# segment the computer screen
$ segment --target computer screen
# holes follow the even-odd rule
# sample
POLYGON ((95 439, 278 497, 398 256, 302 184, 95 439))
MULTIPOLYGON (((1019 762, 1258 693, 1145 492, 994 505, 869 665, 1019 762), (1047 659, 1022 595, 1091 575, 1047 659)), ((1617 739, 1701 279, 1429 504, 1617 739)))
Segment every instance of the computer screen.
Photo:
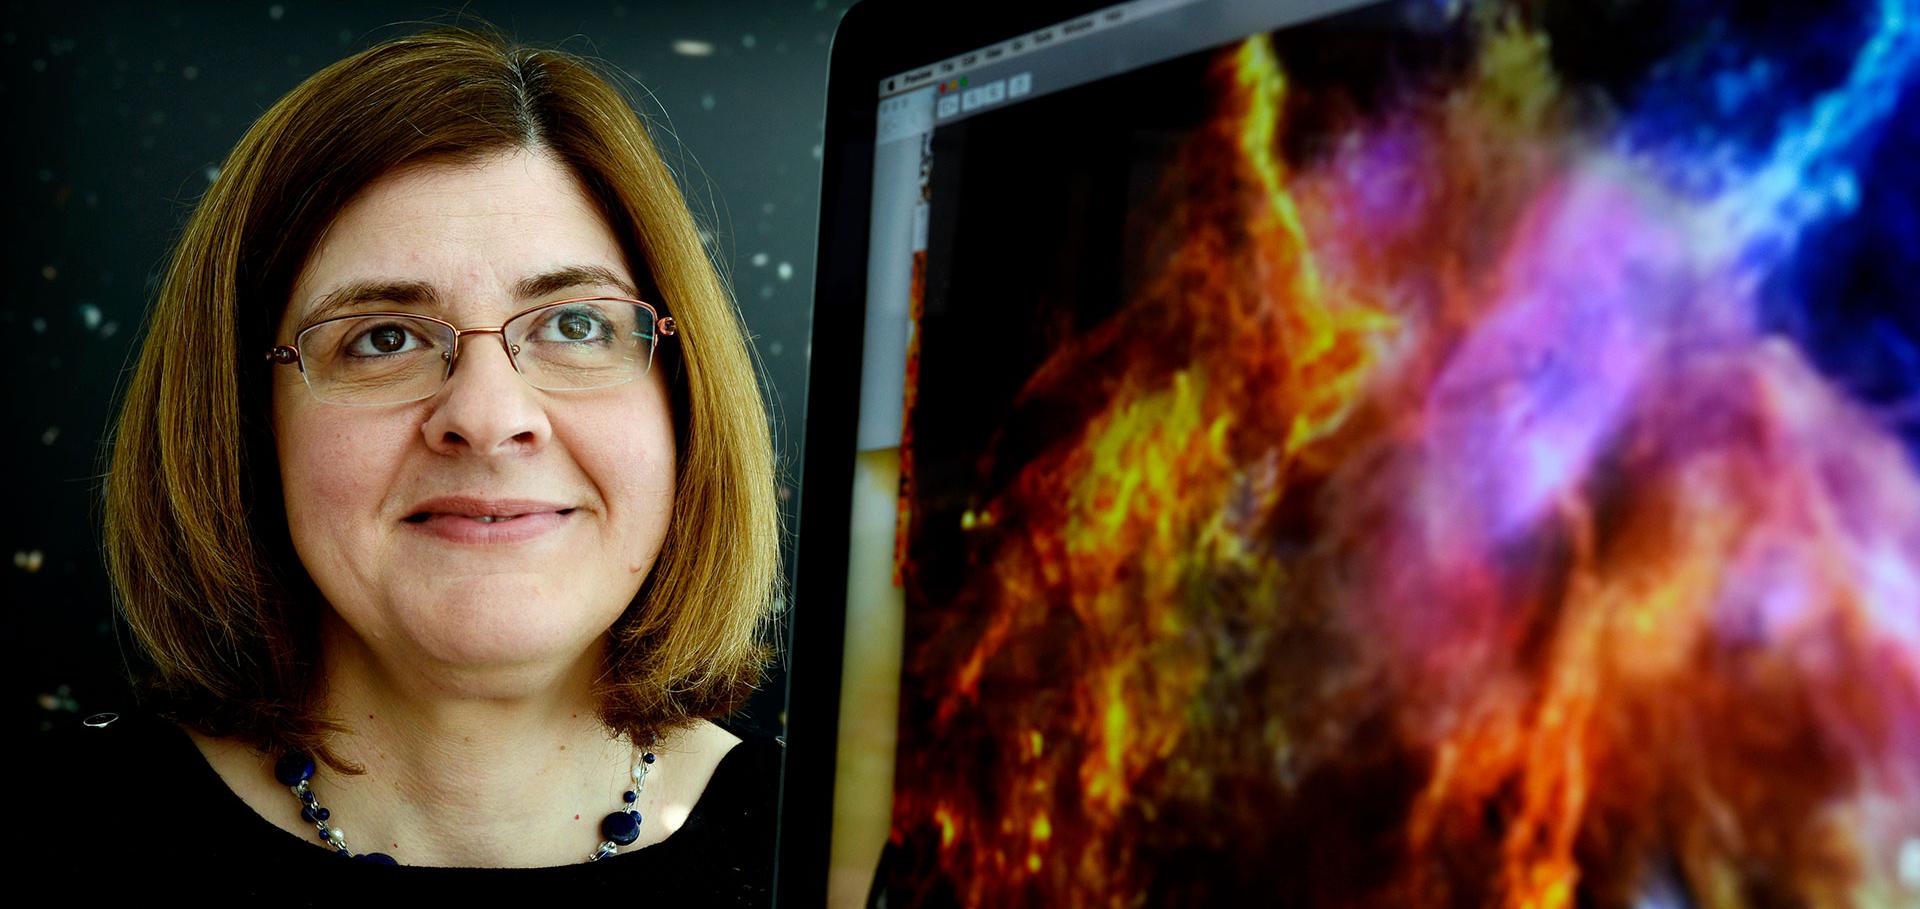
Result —
POLYGON ((844 604, 799 601, 797 612, 844 609, 831 842, 834 898, 888 905, 1706 906, 1911 905, 1920 900, 1920 149, 1920 8, 1908 0, 1832 3, 1135 0, 899 68, 876 79, 857 389, 851 455, 807 470, 852 472, 841 523, 800 527, 842 538, 844 583, 844 604))

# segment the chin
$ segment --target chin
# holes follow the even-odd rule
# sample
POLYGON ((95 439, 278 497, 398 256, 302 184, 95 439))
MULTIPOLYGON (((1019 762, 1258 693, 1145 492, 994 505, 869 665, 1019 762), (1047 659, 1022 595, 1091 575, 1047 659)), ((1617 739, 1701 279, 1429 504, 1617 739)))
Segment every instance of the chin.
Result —
MULTIPOLYGON (((582 660, 596 656, 607 630, 626 606, 598 602, 605 599, 574 588, 564 589, 494 578, 406 598, 377 620, 378 633, 343 613, 344 631, 357 635, 382 662, 400 662, 413 671, 424 670, 446 677, 460 676, 462 685, 503 686, 509 689, 548 684, 581 666, 582 660)), ((494 696, 511 696, 519 691, 472 692, 494 696)))

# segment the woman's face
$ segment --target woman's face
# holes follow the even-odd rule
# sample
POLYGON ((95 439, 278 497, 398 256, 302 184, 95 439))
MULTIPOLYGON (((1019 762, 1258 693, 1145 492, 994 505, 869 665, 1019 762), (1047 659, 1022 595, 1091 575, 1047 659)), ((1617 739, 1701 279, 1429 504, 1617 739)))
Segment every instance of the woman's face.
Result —
MULTIPOLYGON (((580 665, 637 591, 661 549, 674 499, 675 450, 667 389, 659 368, 637 381, 596 390, 551 392, 534 389, 514 370, 496 334, 464 337, 453 373, 437 395, 419 402, 386 406, 343 406, 316 401, 294 368, 274 369, 273 419, 290 533, 299 557, 341 624, 385 666, 458 671, 557 671, 580 665), (478 513, 522 515, 503 522, 480 522, 478 513)), ((289 345, 325 298, 346 287, 413 283, 431 290, 410 299, 370 299, 347 311, 418 311, 464 327, 497 327, 510 315, 543 302, 593 295, 632 296, 633 279, 616 238, 569 171, 543 154, 521 151, 466 165, 431 164, 392 172, 369 185, 343 210, 304 265, 275 339, 289 345), (516 288, 528 279, 566 269, 604 270, 621 283, 590 279, 523 298, 516 288)))

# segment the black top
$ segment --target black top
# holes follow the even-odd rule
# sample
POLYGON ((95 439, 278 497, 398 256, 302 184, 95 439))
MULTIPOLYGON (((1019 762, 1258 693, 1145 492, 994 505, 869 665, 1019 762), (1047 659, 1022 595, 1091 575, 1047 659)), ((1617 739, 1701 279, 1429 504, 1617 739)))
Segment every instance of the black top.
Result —
MULTIPOLYGON (((769 739, 745 739, 722 759, 684 824, 667 840, 598 862, 534 869, 392 867, 351 860, 293 836, 263 819, 227 787, 180 728, 154 717, 129 712, 98 729, 69 718, 41 736, 25 774, 13 779, 26 811, 7 822, 21 840, 8 862, 86 903, 108 893, 150 897, 165 893, 190 901, 337 907, 354 898, 480 898, 485 905, 510 897, 570 900, 604 895, 635 906, 666 898, 689 901, 677 905, 763 907, 771 903, 781 748, 769 739)), ((596 842, 581 843, 582 860, 596 842)), ((352 845, 352 822, 342 819, 352 845)))

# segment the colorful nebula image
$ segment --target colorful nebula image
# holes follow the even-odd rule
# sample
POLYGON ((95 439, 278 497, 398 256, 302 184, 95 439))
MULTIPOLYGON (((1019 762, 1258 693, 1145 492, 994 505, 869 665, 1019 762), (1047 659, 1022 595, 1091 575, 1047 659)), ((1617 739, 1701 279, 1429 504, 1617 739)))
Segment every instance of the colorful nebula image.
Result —
POLYGON ((999 179, 1032 196, 1018 212, 969 215, 932 243, 913 371, 897 566, 906 609, 892 821, 874 898, 892 906, 1920 907, 1920 1, 1712 2, 1705 0, 1409 0, 1370 6, 1146 68, 1124 86, 1099 86, 970 121, 930 144, 933 206, 999 179), (1119 144, 1128 163, 1073 165, 1089 148, 1119 144), (1023 242, 989 240, 996 216, 1023 242))

